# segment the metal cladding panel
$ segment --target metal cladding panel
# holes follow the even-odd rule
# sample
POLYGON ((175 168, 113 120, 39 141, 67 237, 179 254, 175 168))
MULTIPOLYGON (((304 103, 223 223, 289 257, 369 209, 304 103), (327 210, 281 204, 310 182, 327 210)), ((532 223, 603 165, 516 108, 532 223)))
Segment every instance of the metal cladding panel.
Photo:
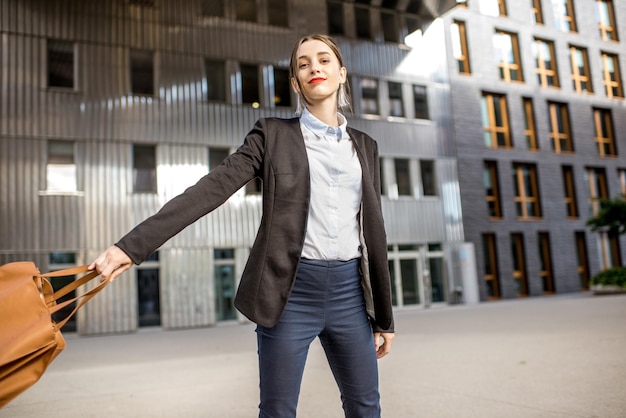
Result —
POLYGON ((455 159, 443 159, 437 161, 437 176, 440 187, 440 192, 443 209, 444 222, 446 231, 445 241, 452 242, 464 242, 464 237, 463 220, 459 186, 457 164, 455 159))
POLYGON ((445 228, 440 199, 436 198, 419 200, 409 199, 395 200, 383 199, 382 204, 383 213, 388 241, 395 243, 416 243, 441 242, 445 241, 445 228))

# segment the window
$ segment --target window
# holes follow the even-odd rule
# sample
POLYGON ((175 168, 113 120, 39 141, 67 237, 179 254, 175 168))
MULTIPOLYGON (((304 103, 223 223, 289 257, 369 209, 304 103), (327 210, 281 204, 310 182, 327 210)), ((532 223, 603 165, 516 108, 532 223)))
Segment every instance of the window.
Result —
POLYGON ((484 261, 484 274, 483 278, 485 282, 486 288, 487 298, 491 300, 498 299, 501 297, 499 280, 499 275, 497 259, 497 254, 496 235, 492 233, 486 233, 482 235, 483 263, 484 261))
POLYGON ((500 79, 508 82, 513 81, 523 81, 520 53, 517 35, 503 31, 497 30, 492 39, 493 44, 496 55, 496 61, 499 71, 500 79))
POLYGON ((402 196, 413 196, 413 188, 411 180, 410 165, 410 159, 403 159, 397 158, 394 159, 395 175, 396 179, 397 195, 402 196))
POLYGON ((75 161, 74 146, 74 142, 66 141, 51 140, 47 142, 47 165, 46 169, 47 191, 52 192, 77 192, 77 169, 75 161))
POLYGON ((251 104, 255 108, 260 107, 260 95, 259 72, 258 65, 242 64, 240 65, 241 79, 241 85, 242 103, 247 104, 251 104))
POLYGON ((415 116, 416 119, 429 119, 429 108, 428 103, 427 90, 426 86, 418 85, 413 85, 413 97, 415 116))
POLYGON ((586 180, 588 184, 589 192, 589 197, 590 211, 593 216, 597 215, 599 208, 599 202, 601 199, 605 199, 609 197, 607 180, 605 169, 600 167, 589 167, 586 171, 586 180))
POLYGON ((618 58, 617 55, 604 52, 602 52, 603 72, 603 78, 607 97, 611 98, 616 97, 624 97, 618 58))
POLYGON ((601 37, 604 41, 618 41, 618 35, 614 9, 613 0, 596 0, 596 18, 601 37))
POLYGON ((513 173, 514 199, 517 217, 523 220, 531 220, 541 218, 541 213, 537 169, 535 164, 513 163, 513 173))
POLYGON ((564 190, 564 198, 566 209, 567 217, 571 219, 578 218, 578 210, 576 194, 575 187, 574 175, 572 166, 565 166, 565 164, 562 168, 562 174, 564 190))
POLYGON ((422 186, 422 196, 438 196, 437 189, 435 167, 434 161, 430 160, 420 160, 420 171, 422 186))
POLYGON ((466 25, 464 21, 454 20, 451 26, 451 34, 453 54, 457 62, 458 72, 461 74, 471 74, 467 38, 466 25))
POLYGON ((479 8, 481 13, 490 16, 498 17, 499 16, 506 16, 507 14, 506 5, 505 0, 479 0, 479 8))
POLYGON ((580 47, 570 45, 570 59, 573 88, 577 93, 592 93, 593 91, 592 87, 589 63, 587 49, 580 47))
POLYGON ((289 70, 285 69, 278 68, 274 68, 274 102, 275 106, 287 107, 291 107, 291 87, 289 74, 289 70))
POLYGON ((256 0, 235 0, 235 12, 236 20, 240 21, 255 22, 257 21, 257 15, 256 0))
POLYGON ((550 247, 550 238, 548 232, 539 232, 538 237, 540 265, 539 272, 542 281, 542 285, 544 294, 551 294, 555 291, 551 252, 550 247))
POLYGON ((328 31, 329 35, 344 35, 344 20, 343 3, 341 2, 328 1, 327 4, 328 31))
POLYGON ((208 17, 212 16, 217 17, 224 17, 225 13, 224 0, 201 0, 200 7, 202 16, 208 17))
POLYGON ((616 144, 613 126, 612 115, 610 109, 604 109, 594 108, 593 110, 595 129, 595 141, 598 147, 598 152, 601 157, 605 157, 609 156, 613 157, 617 156, 616 144))
POLYGON ((220 165, 230 154, 228 148, 221 148, 209 147, 209 171, 220 165))
POLYGON ((535 66, 539 85, 543 87, 560 87, 557 70, 557 65, 555 59, 554 43, 552 42, 536 38, 532 46, 533 54, 535 61, 535 66))
POLYGON ((489 148, 512 148, 510 133, 506 96, 502 95, 483 92, 481 103, 482 120, 483 124, 485 145, 489 148))
POLYGON ((575 231, 575 235, 577 258, 577 270, 579 277, 581 289, 589 289, 589 271, 587 249, 585 233, 584 231, 575 231))
POLYGON ((393 11, 381 10, 381 19, 384 41, 397 43, 399 40, 399 33, 396 14, 393 11))
POLYGON ((468 0, 456 0, 456 4, 457 6, 467 8, 468 0))
POLYGON ((554 102, 548 102, 549 120, 550 121, 549 128, 550 128, 549 137, 551 141, 553 151, 557 153, 574 152, 570 123, 569 112, 566 104, 554 102))
POLYGON ((395 82, 388 82, 389 106, 389 116, 403 117, 405 116, 404 111, 402 91, 402 84, 395 82))
POLYGON ((485 190, 486 201, 488 210, 489 219, 501 219, 502 217, 501 203, 499 187, 497 161, 485 161, 483 168, 483 179, 485 190))
POLYGON ((155 146, 151 145, 133 145, 133 191, 136 193, 157 193, 156 165, 156 153, 155 146))
POLYGON ((541 24, 541 25, 544 23, 542 7, 541 2, 541 0, 530 0, 531 2, 531 22, 536 25, 541 24))
POLYGON ((511 249, 513 264, 513 274, 512 274, 517 296, 519 297, 528 296, 528 288, 527 271, 525 261, 525 257, 524 238, 522 233, 511 233, 510 237, 511 239, 511 249))
POLYGON ((560 30, 566 32, 576 32, 577 28, 573 5, 572 0, 552 0, 553 9, 553 13, 555 21, 555 27, 560 30))
POLYGON ((288 10, 288 0, 267 0, 267 7, 268 23, 273 26, 288 27, 289 25, 288 10))
POLYGON ((48 40, 47 45, 47 59, 48 87, 73 89, 75 85, 74 47, 73 43, 59 40, 48 40))
POLYGON ((388 246, 388 261, 389 269, 392 280, 392 303, 396 306, 416 305, 420 304, 422 300, 428 298, 424 294, 422 273, 424 269, 420 269, 424 261, 421 256, 419 246, 415 244, 406 244, 402 245, 392 245, 388 246))
POLYGON ((161 325, 160 299, 160 276, 159 253, 155 252, 136 269, 138 310, 138 324, 140 327, 161 325))
POLYGON ((361 104, 362 108, 362 113, 367 114, 379 114, 378 95, 378 82, 376 79, 368 78, 361 78, 362 98, 361 104))
POLYGON ((130 51, 130 71, 131 93, 134 95, 138 95, 153 96, 155 92, 154 73, 154 54, 152 51, 132 49, 130 51))
POLYGON ((537 138, 537 133, 534 112, 534 107, 533 102, 531 98, 523 98, 524 124, 524 134, 526 141, 527 148, 534 151, 539 150, 539 146, 537 138))
POLYGON ((356 26, 356 32, 357 38, 371 40, 370 19, 370 11, 368 7, 363 7, 355 6, 354 12, 355 16, 356 26))
POLYGON ((206 82, 206 87, 205 96, 208 101, 226 102, 226 73, 225 62, 207 59, 205 60, 206 82))
POLYGON ((214 260, 215 264, 214 271, 215 295, 215 302, 216 316, 218 321, 231 320, 238 318, 236 312, 234 305, 234 298, 236 289, 235 274, 235 250, 231 248, 226 249, 214 249, 214 260))

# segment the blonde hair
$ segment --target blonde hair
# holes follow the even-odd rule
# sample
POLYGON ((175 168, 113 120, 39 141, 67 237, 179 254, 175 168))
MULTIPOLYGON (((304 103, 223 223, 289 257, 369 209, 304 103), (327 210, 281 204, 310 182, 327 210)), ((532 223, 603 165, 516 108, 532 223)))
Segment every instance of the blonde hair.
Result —
MULTIPOLYGON (((302 91, 299 80, 297 76, 298 68, 298 51, 301 45, 312 40, 317 40, 326 44, 331 50, 338 60, 339 66, 344 68, 344 63, 342 54, 338 45, 334 39, 327 35, 321 34, 312 34, 303 37, 296 43, 292 51, 290 62, 289 71, 290 78, 295 80, 300 90, 302 91)), ((337 97, 337 107, 341 112, 345 109, 352 111, 349 96, 349 85, 346 78, 346 81, 339 86, 337 97)), ((303 110, 299 92, 298 94, 296 114, 301 114, 302 110, 303 110)), ((305 103, 308 103, 306 96, 302 94, 305 103)))

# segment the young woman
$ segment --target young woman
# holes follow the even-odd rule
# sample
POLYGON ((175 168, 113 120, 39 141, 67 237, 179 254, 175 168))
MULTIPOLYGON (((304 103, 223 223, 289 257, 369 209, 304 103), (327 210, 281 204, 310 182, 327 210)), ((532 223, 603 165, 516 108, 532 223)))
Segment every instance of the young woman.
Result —
POLYGON ((312 34, 298 41, 292 53, 290 67, 291 83, 298 99, 298 119, 261 118, 246 137, 242 146, 219 166, 134 229, 99 256, 91 265, 106 280, 114 280, 134 263, 139 264, 170 238, 223 203, 234 193, 255 177, 263 180, 263 217, 236 295, 235 306, 256 325, 260 380, 260 417, 295 417, 302 376, 310 343, 319 337, 339 388, 346 417, 380 417, 377 359, 389 353, 394 336, 386 238, 380 202, 379 158, 376 142, 365 134, 347 126, 346 118, 337 110, 349 105, 346 93, 346 69, 338 46, 329 36, 312 34))

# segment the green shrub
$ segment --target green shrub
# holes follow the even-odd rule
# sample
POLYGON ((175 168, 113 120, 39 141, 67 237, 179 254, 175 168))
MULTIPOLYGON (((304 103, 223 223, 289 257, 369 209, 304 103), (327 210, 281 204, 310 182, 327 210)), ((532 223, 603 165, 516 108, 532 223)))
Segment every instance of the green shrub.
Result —
POLYGON ((626 288, 626 267, 614 267, 600 272, 591 278, 591 285, 616 285, 621 287, 626 288))

